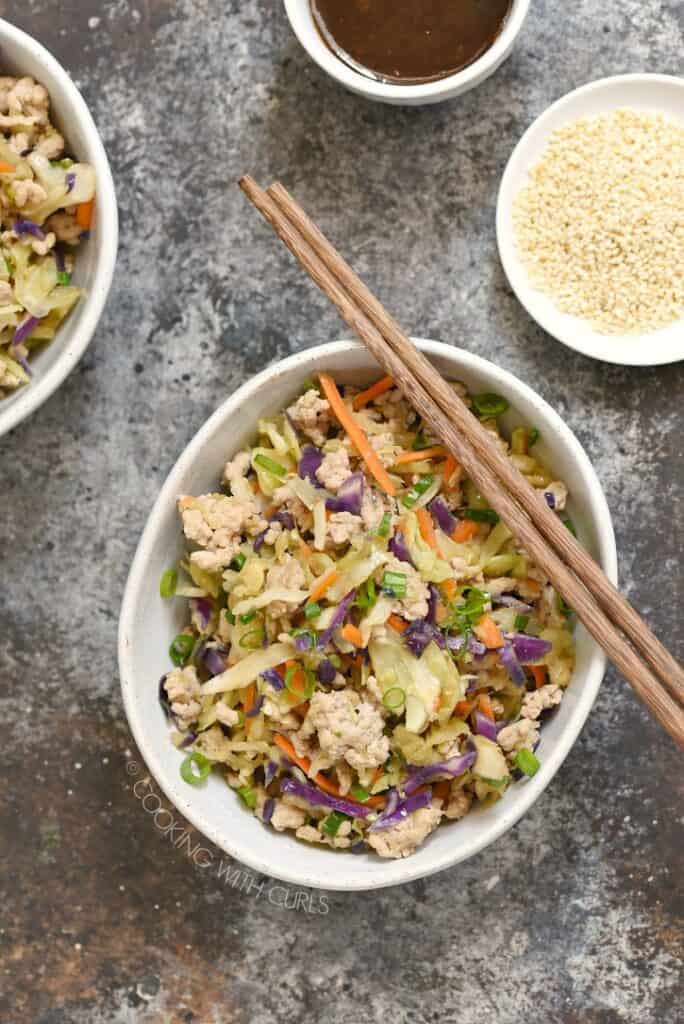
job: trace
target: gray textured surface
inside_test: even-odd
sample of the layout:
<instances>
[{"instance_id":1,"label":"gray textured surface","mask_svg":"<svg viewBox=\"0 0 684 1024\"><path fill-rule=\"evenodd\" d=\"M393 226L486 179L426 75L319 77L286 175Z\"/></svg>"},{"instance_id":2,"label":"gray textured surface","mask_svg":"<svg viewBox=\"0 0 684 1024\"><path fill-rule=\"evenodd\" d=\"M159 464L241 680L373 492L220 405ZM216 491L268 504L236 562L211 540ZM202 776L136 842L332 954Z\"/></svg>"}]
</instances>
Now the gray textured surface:
<instances>
[{"instance_id":1,"label":"gray textured surface","mask_svg":"<svg viewBox=\"0 0 684 1024\"><path fill-rule=\"evenodd\" d=\"M174 848L134 797L126 767L135 756L119 700L115 650L116 618L129 561L160 482L189 438L224 396L269 360L345 332L232 184L247 169L264 182L279 176L307 206L408 328L491 357L538 388L579 434L599 470L615 517L624 588L680 656L683 367L628 371L601 365L561 348L528 321L505 284L495 251L493 216L497 184L509 152L524 128L551 100L594 77L628 70L681 71L684 8L680 0L610 0L603 4L537 0L513 58L490 81L464 98L435 108L409 111L376 106L342 92L310 63L293 38L278 0L141 0L0 2L0 12L35 34L69 67L89 102L110 154L120 196L122 240L116 283L103 321L84 362L52 399L2 444L0 677L3 738L0 1019L16 1024L146 1024L152 1022L271 1024L282 1021L540 1024L677 1024L681 1021L682 875L681 758L611 671L591 720L554 783L523 822L482 856L427 881L373 895L310 897L234 871L227 881L181 844Z\"/></svg>"}]
</instances>

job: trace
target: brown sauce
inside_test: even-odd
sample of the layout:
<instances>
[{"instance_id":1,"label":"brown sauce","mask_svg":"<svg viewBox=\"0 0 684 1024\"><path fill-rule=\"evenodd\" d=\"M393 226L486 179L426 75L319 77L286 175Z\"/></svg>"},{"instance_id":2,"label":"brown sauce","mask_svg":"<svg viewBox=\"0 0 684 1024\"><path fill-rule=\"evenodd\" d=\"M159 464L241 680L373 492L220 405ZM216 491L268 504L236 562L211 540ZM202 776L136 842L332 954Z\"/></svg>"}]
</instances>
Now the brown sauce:
<instances>
[{"instance_id":1,"label":"brown sauce","mask_svg":"<svg viewBox=\"0 0 684 1024\"><path fill-rule=\"evenodd\" d=\"M443 78L467 67L491 46L500 33L512 5L512 0L310 0L313 15L320 34L331 51L351 67L368 77L403 84L414 84Z\"/></svg>"}]
</instances>

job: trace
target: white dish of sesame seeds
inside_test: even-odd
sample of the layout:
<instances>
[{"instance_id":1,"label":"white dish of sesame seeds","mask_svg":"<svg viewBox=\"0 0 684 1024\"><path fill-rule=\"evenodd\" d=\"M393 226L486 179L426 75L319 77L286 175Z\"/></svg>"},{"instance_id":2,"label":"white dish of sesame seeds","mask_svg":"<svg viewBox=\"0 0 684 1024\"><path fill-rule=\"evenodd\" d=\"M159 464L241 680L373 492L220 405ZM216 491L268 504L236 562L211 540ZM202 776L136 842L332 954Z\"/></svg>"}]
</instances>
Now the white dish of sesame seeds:
<instances>
[{"instance_id":1,"label":"white dish of sesame seeds","mask_svg":"<svg viewBox=\"0 0 684 1024\"><path fill-rule=\"evenodd\" d=\"M633 74L599 80L566 95L550 107L528 128L513 152L501 182L497 212L497 235L501 261L513 291L532 318L553 337L586 355L623 365L659 365L684 359L684 78L651 74Z\"/></svg>"}]
</instances>

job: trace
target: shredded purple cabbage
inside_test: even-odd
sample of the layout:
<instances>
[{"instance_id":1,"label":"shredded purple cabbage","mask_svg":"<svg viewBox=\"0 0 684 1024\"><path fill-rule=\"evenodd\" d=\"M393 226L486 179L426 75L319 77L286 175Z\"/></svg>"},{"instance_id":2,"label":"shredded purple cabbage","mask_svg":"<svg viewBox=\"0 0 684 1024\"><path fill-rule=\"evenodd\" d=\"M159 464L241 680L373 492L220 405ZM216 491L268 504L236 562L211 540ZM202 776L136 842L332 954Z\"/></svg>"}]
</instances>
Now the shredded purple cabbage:
<instances>
[{"instance_id":1,"label":"shredded purple cabbage","mask_svg":"<svg viewBox=\"0 0 684 1024\"><path fill-rule=\"evenodd\" d=\"M435 521L441 530L450 537L457 525L457 521L450 511L443 498L437 495L428 506L428 507Z\"/></svg>"},{"instance_id":2,"label":"shredded purple cabbage","mask_svg":"<svg viewBox=\"0 0 684 1024\"><path fill-rule=\"evenodd\" d=\"M511 641L517 658L521 664L526 664L534 662L544 657L551 651L552 647L551 643L538 637L531 636L520 633L512 636Z\"/></svg>"},{"instance_id":3,"label":"shredded purple cabbage","mask_svg":"<svg viewBox=\"0 0 684 1024\"><path fill-rule=\"evenodd\" d=\"M282 691L284 688L284 680L275 668L269 668L260 673L261 677L276 691Z\"/></svg>"},{"instance_id":4,"label":"shredded purple cabbage","mask_svg":"<svg viewBox=\"0 0 684 1024\"><path fill-rule=\"evenodd\" d=\"M549 491L544 492L544 497L548 506L551 510L555 510L556 506L556 499L554 494Z\"/></svg>"},{"instance_id":5,"label":"shredded purple cabbage","mask_svg":"<svg viewBox=\"0 0 684 1024\"><path fill-rule=\"evenodd\" d=\"M279 766L275 761L269 759L264 769L264 784L267 788L275 777Z\"/></svg>"},{"instance_id":6,"label":"shredded purple cabbage","mask_svg":"<svg viewBox=\"0 0 684 1024\"><path fill-rule=\"evenodd\" d=\"M19 219L14 222L14 230L19 235L30 235L38 239L42 240L45 238L45 234L41 227L36 223L27 219Z\"/></svg>"},{"instance_id":7,"label":"shredded purple cabbage","mask_svg":"<svg viewBox=\"0 0 684 1024\"><path fill-rule=\"evenodd\" d=\"M33 371L29 364L27 359L22 355L18 353L13 353L13 356L17 362L21 365L24 370L29 377L33 377Z\"/></svg>"},{"instance_id":8,"label":"shredded purple cabbage","mask_svg":"<svg viewBox=\"0 0 684 1024\"><path fill-rule=\"evenodd\" d=\"M197 738L197 733L192 732L188 732L181 742L180 747L182 749L186 749L194 743Z\"/></svg>"},{"instance_id":9,"label":"shredded purple cabbage","mask_svg":"<svg viewBox=\"0 0 684 1024\"><path fill-rule=\"evenodd\" d=\"M372 808L326 793L311 784L301 782L293 778L283 780L281 784L281 791L298 797L315 806L320 806L335 810L354 818L365 818L374 813Z\"/></svg>"},{"instance_id":10,"label":"shredded purple cabbage","mask_svg":"<svg viewBox=\"0 0 684 1024\"><path fill-rule=\"evenodd\" d=\"M335 678L337 671L333 663L328 659L322 659L317 668L317 675L318 679L322 684L327 685L331 684Z\"/></svg>"},{"instance_id":11,"label":"shredded purple cabbage","mask_svg":"<svg viewBox=\"0 0 684 1024\"><path fill-rule=\"evenodd\" d=\"M360 515L363 496L364 480L363 474L359 472L353 474L339 487L337 495L326 500L326 509L331 512L346 512L356 515Z\"/></svg>"},{"instance_id":12,"label":"shredded purple cabbage","mask_svg":"<svg viewBox=\"0 0 684 1024\"><path fill-rule=\"evenodd\" d=\"M255 703L250 710L246 713L245 718L253 718L257 716L261 710L264 702L264 695L259 695Z\"/></svg>"},{"instance_id":13,"label":"shredded purple cabbage","mask_svg":"<svg viewBox=\"0 0 684 1024\"><path fill-rule=\"evenodd\" d=\"M285 530L290 530L294 529L295 525L293 517L288 511L279 511L270 518L269 522L279 522Z\"/></svg>"},{"instance_id":14,"label":"shredded purple cabbage","mask_svg":"<svg viewBox=\"0 0 684 1024\"><path fill-rule=\"evenodd\" d=\"M431 623L426 618L412 621L402 635L402 638L416 658L420 658L429 644L434 641L443 650L448 643L437 626Z\"/></svg>"},{"instance_id":15,"label":"shredded purple cabbage","mask_svg":"<svg viewBox=\"0 0 684 1024\"><path fill-rule=\"evenodd\" d=\"M452 651L460 651L465 647L466 639L464 636L446 636L446 647Z\"/></svg>"},{"instance_id":16,"label":"shredded purple cabbage","mask_svg":"<svg viewBox=\"0 0 684 1024\"><path fill-rule=\"evenodd\" d=\"M313 643L312 638L310 633L306 632L298 635L295 639L295 647L297 651L301 653L311 648Z\"/></svg>"},{"instance_id":17,"label":"shredded purple cabbage","mask_svg":"<svg viewBox=\"0 0 684 1024\"><path fill-rule=\"evenodd\" d=\"M433 583L429 583L429 592L428 611L425 619L431 624L435 624L437 606L439 598L439 595L436 587Z\"/></svg>"},{"instance_id":18,"label":"shredded purple cabbage","mask_svg":"<svg viewBox=\"0 0 684 1024\"><path fill-rule=\"evenodd\" d=\"M18 326L11 341L11 346L16 347L23 343L30 335L40 321L37 317L29 317Z\"/></svg>"},{"instance_id":19,"label":"shredded purple cabbage","mask_svg":"<svg viewBox=\"0 0 684 1024\"><path fill-rule=\"evenodd\" d=\"M420 793L414 793L406 799L399 802L396 808L392 813L388 813L387 808L369 827L369 831L375 831L391 827L402 822L409 814L430 804L432 797L431 791L428 790Z\"/></svg>"},{"instance_id":20,"label":"shredded purple cabbage","mask_svg":"<svg viewBox=\"0 0 684 1024\"><path fill-rule=\"evenodd\" d=\"M298 466L298 474L300 478L309 480L313 486L319 488L322 486L316 477L316 471L320 466L323 460L323 454L316 446L308 445L302 450L302 454Z\"/></svg>"},{"instance_id":21,"label":"shredded purple cabbage","mask_svg":"<svg viewBox=\"0 0 684 1024\"><path fill-rule=\"evenodd\" d=\"M271 822L275 808L275 800L269 797L265 802L263 808L262 815L264 823L267 824Z\"/></svg>"},{"instance_id":22,"label":"shredded purple cabbage","mask_svg":"<svg viewBox=\"0 0 684 1024\"><path fill-rule=\"evenodd\" d=\"M474 714L474 718L475 730L477 734L495 742L497 738L497 728L495 723L482 712L478 710Z\"/></svg>"},{"instance_id":23,"label":"shredded purple cabbage","mask_svg":"<svg viewBox=\"0 0 684 1024\"><path fill-rule=\"evenodd\" d=\"M475 750L468 750L463 754L455 755L442 762L438 762L413 771L403 786L404 793L408 796L420 787L429 782L439 775L447 775L453 778L461 775L473 765L477 756Z\"/></svg>"},{"instance_id":24,"label":"shredded purple cabbage","mask_svg":"<svg viewBox=\"0 0 684 1024\"><path fill-rule=\"evenodd\" d=\"M203 630L207 628L213 613L213 605L207 598L190 598L190 604L192 611L196 613L200 621L201 627Z\"/></svg>"},{"instance_id":25,"label":"shredded purple cabbage","mask_svg":"<svg viewBox=\"0 0 684 1024\"><path fill-rule=\"evenodd\" d=\"M266 535L268 531L269 527L266 527L256 536L253 545L253 551L256 553L260 551L264 544Z\"/></svg>"},{"instance_id":26,"label":"shredded purple cabbage","mask_svg":"<svg viewBox=\"0 0 684 1024\"><path fill-rule=\"evenodd\" d=\"M389 542L389 549L396 558L400 561L406 562L412 565L412 560L402 532L401 530L396 530Z\"/></svg>"},{"instance_id":27,"label":"shredded purple cabbage","mask_svg":"<svg viewBox=\"0 0 684 1024\"><path fill-rule=\"evenodd\" d=\"M318 646L322 648L326 646L331 640L336 630L342 626L349 612L356 593L354 589L345 596L337 607L328 627L320 636Z\"/></svg>"},{"instance_id":28,"label":"shredded purple cabbage","mask_svg":"<svg viewBox=\"0 0 684 1024\"><path fill-rule=\"evenodd\" d=\"M73 189L76 183L76 174L70 170L65 176L65 180L67 188L67 193L70 193Z\"/></svg>"},{"instance_id":29,"label":"shredded purple cabbage","mask_svg":"<svg viewBox=\"0 0 684 1024\"><path fill-rule=\"evenodd\" d=\"M518 659L513 644L507 642L504 647L499 650L499 660L508 673L511 679L516 686L520 687L525 686L526 680L525 674Z\"/></svg>"},{"instance_id":30,"label":"shredded purple cabbage","mask_svg":"<svg viewBox=\"0 0 684 1024\"><path fill-rule=\"evenodd\" d=\"M207 647L203 653L202 659L205 666L212 676L220 675L226 670L228 662L228 651L223 645Z\"/></svg>"}]
</instances>

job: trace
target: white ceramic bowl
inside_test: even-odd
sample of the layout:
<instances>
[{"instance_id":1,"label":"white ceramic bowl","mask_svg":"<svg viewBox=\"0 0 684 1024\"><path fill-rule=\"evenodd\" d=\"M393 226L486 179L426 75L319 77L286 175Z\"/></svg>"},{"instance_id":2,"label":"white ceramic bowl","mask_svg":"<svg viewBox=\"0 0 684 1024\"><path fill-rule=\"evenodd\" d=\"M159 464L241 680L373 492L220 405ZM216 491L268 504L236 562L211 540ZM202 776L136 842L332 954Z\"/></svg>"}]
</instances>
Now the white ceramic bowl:
<instances>
[{"instance_id":1,"label":"white ceramic bowl","mask_svg":"<svg viewBox=\"0 0 684 1024\"><path fill-rule=\"evenodd\" d=\"M660 330L644 335L606 335L598 333L585 321L561 312L550 298L532 286L516 249L513 219L513 206L516 195L528 182L528 171L539 159L553 132L569 122L582 117L599 115L626 107L642 112L661 113L684 125L684 79L671 76L648 74L630 74L595 81L564 96L547 109L527 130L512 153L501 182L497 210L497 234L500 257L511 287L532 318L551 335L566 345L586 355L612 363L627 365L656 365L674 362L684 358L684 322L680 321Z\"/></svg>"},{"instance_id":2,"label":"white ceramic bowl","mask_svg":"<svg viewBox=\"0 0 684 1024\"><path fill-rule=\"evenodd\" d=\"M118 243L118 219L115 191L109 164L95 124L83 99L68 73L45 48L27 34L0 18L0 74L29 75L46 87L51 99L51 118L65 138L69 149L79 160L93 165L98 180L94 222L90 238L79 246L75 254L74 283L85 290L85 294L59 330L54 340L30 359L34 376L31 384L18 389L0 402L0 436L19 424L50 396L72 370L87 348L102 313L113 275Z\"/></svg>"},{"instance_id":3,"label":"white ceramic bowl","mask_svg":"<svg viewBox=\"0 0 684 1024\"><path fill-rule=\"evenodd\" d=\"M471 89L493 74L508 56L521 29L529 8L530 0L513 0L513 5L502 31L491 47L468 67L457 73L437 81L410 86L376 81L356 71L334 55L324 42L315 24L311 11L310 0L284 0L286 12L296 36L314 61L331 76L351 91L377 101L398 105L424 105L446 100Z\"/></svg>"},{"instance_id":4,"label":"white ceramic bowl","mask_svg":"<svg viewBox=\"0 0 684 1024\"><path fill-rule=\"evenodd\" d=\"M371 356L356 342L336 342L301 352L271 366L244 385L215 412L194 437L170 473L153 508L137 550L124 595L119 628L119 662L124 703L134 738L151 772L168 798L192 824L224 851L257 871L300 885L339 890L363 890L405 882L441 870L477 853L508 830L542 793L570 750L593 704L605 669L605 656L582 627L577 630L577 665L574 678L556 715L544 726L538 753L542 766L534 778L516 785L493 807L472 812L460 822L440 827L414 855L401 861L383 860L372 854L353 856L310 845L271 830L245 811L221 778L212 775L204 786L190 787L180 779L179 767L184 755L169 742L169 727L158 701L158 680L169 670L168 645L185 623L186 601L160 599L159 582L162 573L182 556L183 544L175 505L178 494L200 494L215 489L226 461L240 447L252 440L257 419L276 411L297 394L306 378L325 368L340 380L361 384L377 378L379 371ZM443 344L428 341L419 343L445 377L462 380L476 391L496 391L506 396L513 406L503 421L508 429L523 421L540 429L539 453L569 486L572 497L569 509L581 539L615 582L617 559L610 515L601 486L583 449L559 416L532 390L509 373L480 358Z\"/></svg>"}]
</instances>

